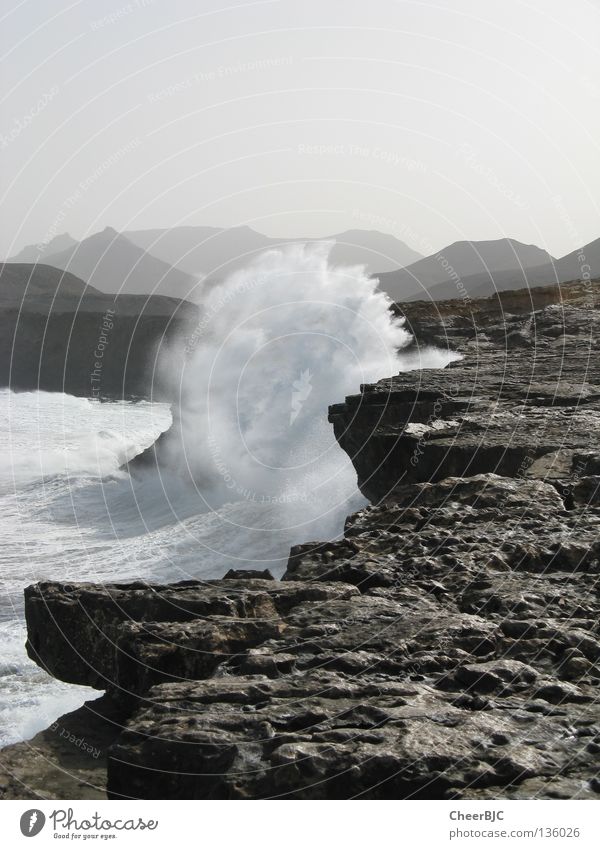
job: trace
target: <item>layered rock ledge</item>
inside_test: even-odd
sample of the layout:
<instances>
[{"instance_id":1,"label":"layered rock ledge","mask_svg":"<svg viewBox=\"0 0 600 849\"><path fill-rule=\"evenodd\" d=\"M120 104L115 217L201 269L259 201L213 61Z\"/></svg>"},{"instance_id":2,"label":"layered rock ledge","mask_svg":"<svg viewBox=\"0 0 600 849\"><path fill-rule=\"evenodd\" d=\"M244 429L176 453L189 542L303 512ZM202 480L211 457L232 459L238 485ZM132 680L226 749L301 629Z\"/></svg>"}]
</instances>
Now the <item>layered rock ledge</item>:
<instances>
[{"instance_id":1,"label":"layered rock ledge","mask_svg":"<svg viewBox=\"0 0 600 849\"><path fill-rule=\"evenodd\" d=\"M29 655L57 678L106 690L102 722L111 724L102 753L110 798L599 798L600 570L600 380L595 328L600 326L598 285L574 284L479 301L407 305L407 319L422 344L449 344L464 356L446 369L402 374L368 387L329 410L336 436L355 464L360 487L372 504L347 519L344 539L294 547L282 582L265 573L234 571L220 580L162 586L143 584L86 585L38 584L26 590ZM17 758L14 746L0 755L6 773ZM83 785L104 789L83 775Z\"/></svg>"}]
</instances>

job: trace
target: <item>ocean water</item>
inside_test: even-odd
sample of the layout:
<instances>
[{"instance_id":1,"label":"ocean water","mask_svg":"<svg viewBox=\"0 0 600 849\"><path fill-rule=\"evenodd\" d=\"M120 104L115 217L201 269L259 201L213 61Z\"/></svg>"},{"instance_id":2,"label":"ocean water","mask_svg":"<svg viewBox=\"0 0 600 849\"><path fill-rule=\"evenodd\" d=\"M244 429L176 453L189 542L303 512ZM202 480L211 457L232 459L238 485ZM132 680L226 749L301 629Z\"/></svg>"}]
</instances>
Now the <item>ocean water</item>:
<instances>
[{"instance_id":1,"label":"ocean water","mask_svg":"<svg viewBox=\"0 0 600 849\"><path fill-rule=\"evenodd\" d=\"M26 657L24 646L26 631L23 614L23 587L41 580L110 582L132 580L167 581L220 577L230 568L269 568L277 577L284 571L291 544L334 531L340 533L345 514L364 502L355 486L354 474L340 451L342 474L335 486L339 508L325 518L315 502L250 500L244 498L220 505L219 511L207 507L201 495L174 476L149 474L133 479L119 467L146 447L172 422L169 407L163 404L115 402L103 403L56 393L16 393L0 389L0 505L3 533L0 561L0 745L29 738L65 712L98 695L97 691L56 682Z\"/></svg>"},{"instance_id":2,"label":"ocean water","mask_svg":"<svg viewBox=\"0 0 600 849\"><path fill-rule=\"evenodd\" d=\"M133 550L123 550L114 521L111 529L110 506L112 495L124 490L125 476L117 470L122 463L148 445L171 423L168 405L145 403L103 403L56 393L35 392L21 393L0 390L0 506L4 542L0 550L0 743L4 744L32 736L64 712L76 707L96 692L54 681L27 658L24 648L23 590L26 585L43 579L108 580L138 571Z\"/></svg>"},{"instance_id":3,"label":"ocean water","mask_svg":"<svg viewBox=\"0 0 600 849\"><path fill-rule=\"evenodd\" d=\"M403 352L412 339L389 309L389 300L361 268L330 268L327 244L269 252L212 292L195 335L187 343L183 373L167 358L160 365L164 378L172 380L174 406L147 402L103 402L56 393L0 391L0 511L4 539L0 551L0 746L30 737L98 692L54 681L26 657L23 588L40 580L110 582L136 579L160 582L221 577L229 568L269 568L277 578L284 572L291 544L340 536L346 515L364 505L349 458L338 446L326 417L328 405L358 391L360 385L404 370L443 366L457 356L434 350ZM121 466L149 445L173 423L160 470L130 476Z\"/></svg>"}]
</instances>

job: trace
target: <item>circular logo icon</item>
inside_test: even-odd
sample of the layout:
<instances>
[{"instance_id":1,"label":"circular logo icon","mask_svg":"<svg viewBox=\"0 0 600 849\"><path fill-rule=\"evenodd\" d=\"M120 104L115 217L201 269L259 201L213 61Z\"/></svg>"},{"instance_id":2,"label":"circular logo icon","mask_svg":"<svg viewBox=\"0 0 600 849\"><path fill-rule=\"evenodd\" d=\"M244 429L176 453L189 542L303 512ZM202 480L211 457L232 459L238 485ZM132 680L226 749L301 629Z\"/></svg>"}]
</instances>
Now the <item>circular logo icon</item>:
<instances>
[{"instance_id":1,"label":"circular logo icon","mask_svg":"<svg viewBox=\"0 0 600 849\"><path fill-rule=\"evenodd\" d=\"M20 828L23 835L29 837L35 836L39 834L45 825L45 815L40 809L30 809L23 813L20 820Z\"/></svg>"}]
</instances>

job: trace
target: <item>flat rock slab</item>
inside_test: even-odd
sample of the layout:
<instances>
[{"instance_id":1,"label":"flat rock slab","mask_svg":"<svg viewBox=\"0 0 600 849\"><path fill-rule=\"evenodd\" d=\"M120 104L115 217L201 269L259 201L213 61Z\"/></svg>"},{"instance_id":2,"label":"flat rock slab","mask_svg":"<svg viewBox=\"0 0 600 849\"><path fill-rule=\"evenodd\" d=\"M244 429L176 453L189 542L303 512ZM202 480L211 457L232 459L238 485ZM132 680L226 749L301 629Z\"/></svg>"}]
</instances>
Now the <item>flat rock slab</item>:
<instances>
[{"instance_id":1,"label":"flat rock slab","mask_svg":"<svg viewBox=\"0 0 600 849\"><path fill-rule=\"evenodd\" d=\"M406 684L374 673L369 681L355 680L322 671L276 681L243 676L184 685L160 686L150 691L147 705L129 722L127 729L110 751L108 769L110 793L113 797L254 799L259 798L452 798L490 787L514 786L532 777L546 778L557 773L574 773L590 762L590 727L598 728L599 709L582 707L570 714L535 712L508 698L481 708L466 710L451 696L424 684Z\"/></svg>"}]
</instances>

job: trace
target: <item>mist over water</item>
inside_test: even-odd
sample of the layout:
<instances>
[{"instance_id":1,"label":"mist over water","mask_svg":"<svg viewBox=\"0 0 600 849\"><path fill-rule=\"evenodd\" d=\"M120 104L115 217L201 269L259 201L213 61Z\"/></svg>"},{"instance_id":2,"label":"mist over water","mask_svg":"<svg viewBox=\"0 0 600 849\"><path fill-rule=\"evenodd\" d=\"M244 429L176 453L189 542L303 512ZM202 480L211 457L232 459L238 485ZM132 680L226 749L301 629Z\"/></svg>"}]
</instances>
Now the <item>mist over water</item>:
<instances>
[{"instance_id":1,"label":"mist over water","mask_svg":"<svg viewBox=\"0 0 600 849\"><path fill-rule=\"evenodd\" d=\"M256 503L279 505L281 522L291 525L331 515L355 487L350 461L339 448L327 419L328 406L358 392L361 385L409 368L445 365L452 357L440 351L402 353L412 338L390 310L390 300L361 267L344 268L331 266L327 258L334 243L295 244L266 253L211 292L198 327L188 342L186 366L179 382L174 428L166 446L167 466L191 476L208 509L218 508L223 502L242 499ZM305 505L298 516L297 503Z\"/></svg>"}]
</instances>

